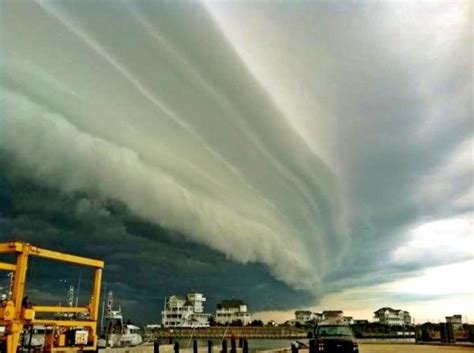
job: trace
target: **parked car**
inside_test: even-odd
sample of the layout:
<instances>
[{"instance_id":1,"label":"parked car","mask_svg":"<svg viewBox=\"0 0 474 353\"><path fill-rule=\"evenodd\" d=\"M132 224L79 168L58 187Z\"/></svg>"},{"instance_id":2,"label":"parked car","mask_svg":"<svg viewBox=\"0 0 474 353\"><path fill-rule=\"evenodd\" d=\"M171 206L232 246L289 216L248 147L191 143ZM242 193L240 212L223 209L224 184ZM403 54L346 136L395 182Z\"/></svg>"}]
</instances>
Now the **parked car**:
<instances>
[{"instance_id":1,"label":"parked car","mask_svg":"<svg viewBox=\"0 0 474 353\"><path fill-rule=\"evenodd\" d=\"M358 344L349 326L341 325L320 325L315 328L314 337L314 343L317 352L334 353L352 353L359 352Z\"/></svg>"}]
</instances>

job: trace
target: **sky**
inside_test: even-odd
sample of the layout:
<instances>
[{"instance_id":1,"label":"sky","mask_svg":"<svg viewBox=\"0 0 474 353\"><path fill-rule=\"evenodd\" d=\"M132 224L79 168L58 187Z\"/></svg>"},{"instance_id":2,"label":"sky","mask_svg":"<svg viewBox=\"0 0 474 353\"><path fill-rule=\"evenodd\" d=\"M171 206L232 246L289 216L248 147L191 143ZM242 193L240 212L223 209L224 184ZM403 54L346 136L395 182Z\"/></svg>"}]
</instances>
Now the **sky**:
<instances>
[{"instance_id":1,"label":"sky","mask_svg":"<svg viewBox=\"0 0 474 353\"><path fill-rule=\"evenodd\" d=\"M207 311L213 311L218 300L242 298L259 319L291 320L294 309L341 310L358 318L372 318L372 312L384 305L408 310L417 321L441 321L446 315L460 314L474 320L474 287L467 277L474 269L474 154L472 4L468 1L383 2L321 1L276 2L212 1L153 2L149 1L0 1L0 240L21 239L41 246L106 260L104 291L113 290L127 317L141 323L157 322L165 296L201 290L208 297ZM90 273L77 267L65 268L38 260L30 266L28 288L33 302L64 302L68 285L81 283L80 300L85 300Z\"/></svg>"}]
</instances>

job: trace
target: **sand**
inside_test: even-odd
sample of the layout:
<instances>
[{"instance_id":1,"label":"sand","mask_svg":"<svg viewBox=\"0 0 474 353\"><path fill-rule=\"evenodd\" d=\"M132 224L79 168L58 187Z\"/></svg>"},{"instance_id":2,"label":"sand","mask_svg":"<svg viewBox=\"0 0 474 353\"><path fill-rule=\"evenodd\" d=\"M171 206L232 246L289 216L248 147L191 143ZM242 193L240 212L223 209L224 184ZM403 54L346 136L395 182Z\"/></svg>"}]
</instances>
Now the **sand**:
<instances>
[{"instance_id":1,"label":"sand","mask_svg":"<svg viewBox=\"0 0 474 353\"><path fill-rule=\"evenodd\" d=\"M360 353L432 353L440 352L455 353L463 353L474 352L474 347L461 347L445 346L423 345L399 344L360 344Z\"/></svg>"}]
</instances>

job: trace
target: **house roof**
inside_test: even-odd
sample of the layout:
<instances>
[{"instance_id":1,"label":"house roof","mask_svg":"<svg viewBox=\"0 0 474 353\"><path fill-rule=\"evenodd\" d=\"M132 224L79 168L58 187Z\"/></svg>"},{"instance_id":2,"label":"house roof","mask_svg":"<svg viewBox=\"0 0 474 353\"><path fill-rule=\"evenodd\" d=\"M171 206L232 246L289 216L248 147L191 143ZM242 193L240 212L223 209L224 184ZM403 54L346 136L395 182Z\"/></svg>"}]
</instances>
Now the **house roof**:
<instances>
[{"instance_id":1,"label":"house roof","mask_svg":"<svg viewBox=\"0 0 474 353\"><path fill-rule=\"evenodd\" d=\"M343 314L343 311L341 310L330 310L328 311L323 311L323 315L328 316L335 315L339 315Z\"/></svg>"},{"instance_id":2,"label":"house roof","mask_svg":"<svg viewBox=\"0 0 474 353\"><path fill-rule=\"evenodd\" d=\"M365 323L369 323L369 321L365 319L359 319L354 321L357 323L363 323L361 324Z\"/></svg>"},{"instance_id":3,"label":"house roof","mask_svg":"<svg viewBox=\"0 0 474 353\"><path fill-rule=\"evenodd\" d=\"M300 311L295 311L295 315L303 314L306 315L311 315L312 313L311 311L307 310L298 310Z\"/></svg>"},{"instance_id":4,"label":"house roof","mask_svg":"<svg viewBox=\"0 0 474 353\"><path fill-rule=\"evenodd\" d=\"M173 295L171 296L170 296L168 300L185 300L187 299L182 296L178 295Z\"/></svg>"},{"instance_id":5,"label":"house roof","mask_svg":"<svg viewBox=\"0 0 474 353\"><path fill-rule=\"evenodd\" d=\"M402 311L404 310L398 309L394 309L390 307L383 307L374 312L374 314L376 314L382 312L388 311L396 313L404 312L405 313L409 313L407 312Z\"/></svg>"}]
</instances>

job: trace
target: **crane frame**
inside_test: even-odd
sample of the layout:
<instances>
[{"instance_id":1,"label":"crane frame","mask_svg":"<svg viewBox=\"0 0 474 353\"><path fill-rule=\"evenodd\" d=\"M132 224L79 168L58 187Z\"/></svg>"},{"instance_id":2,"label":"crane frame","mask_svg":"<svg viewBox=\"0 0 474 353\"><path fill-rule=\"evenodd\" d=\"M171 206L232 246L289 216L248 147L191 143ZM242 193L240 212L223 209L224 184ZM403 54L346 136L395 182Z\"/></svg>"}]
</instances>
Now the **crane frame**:
<instances>
[{"instance_id":1,"label":"crane frame","mask_svg":"<svg viewBox=\"0 0 474 353\"><path fill-rule=\"evenodd\" d=\"M14 254L16 258L15 264L0 262L0 270L14 272L11 297L6 300L0 308L0 325L5 327L4 337L0 337L3 347L2 351L6 353L16 353L19 343L20 336L24 326L39 325L52 326L54 335L45 347L45 351L51 352L66 351L84 351L97 349L97 327L102 275L104 265L103 261L77 256L40 248L25 242L17 241L0 243L0 254ZM89 304L84 307L38 306L24 307L22 302L24 297L28 262L31 256L39 257L94 268L93 284ZM64 346L64 334L60 340L60 329L67 330L76 327L81 327L88 331L87 345ZM88 319L80 320L63 320L35 319L35 313L89 313Z\"/></svg>"}]
</instances>

